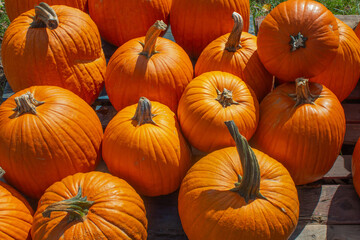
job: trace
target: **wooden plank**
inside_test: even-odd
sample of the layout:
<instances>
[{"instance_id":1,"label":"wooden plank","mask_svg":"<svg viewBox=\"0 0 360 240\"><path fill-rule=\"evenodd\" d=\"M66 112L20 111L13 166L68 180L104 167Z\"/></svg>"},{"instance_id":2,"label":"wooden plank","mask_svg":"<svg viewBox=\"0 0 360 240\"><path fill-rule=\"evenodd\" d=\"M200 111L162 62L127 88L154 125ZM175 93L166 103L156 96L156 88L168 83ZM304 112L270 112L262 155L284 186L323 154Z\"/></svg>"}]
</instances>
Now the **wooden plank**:
<instances>
[{"instance_id":1,"label":"wooden plank","mask_svg":"<svg viewBox=\"0 0 360 240\"><path fill-rule=\"evenodd\" d=\"M291 237L290 236L289 240L341 240L360 239L360 225L319 225L309 224L307 225L298 225Z\"/></svg>"},{"instance_id":2,"label":"wooden plank","mask_svg":"<svg viewBox=\"0 0 360 240\"><path fill-rule=\"evenodd\" d=\"M323 178L324 179L349 179L352 177L351 170L351 160L352 156L350 155L342 155L344 156L339 155L335 162L333 166L330 170Z\"/></svg>"},{"instance_id":3,"label":"wooden plank","mask_svg":"<svg viewBox=\"0 0 360 240\"><path fill-rule=\"evenodd\" d=\"M347 124L346 125L346 130L344 140L344 144L353 145L355 145L360 136L360 124L356 124L351 123Z\"/></svg>"},{"instance_id":4,"label":"wooden plank","mask_svg":"<svg viewBox=\"0 0 360 240\"><path fill-rule=\"evenodd\" d=\"M357 104L353 103L354 104L348 103L342 103L343 108L345 113L346 123L356 123L360 124L360 103Z\"/></svg>"},{"instance_id":5,"label":"wooden plank","mask_svg":"<svg viewBox=\"0 0 360 240\"><path fill-rule=\"evenodd\" d=\"M349 101L358 100L360 99L360 80L354 89L348 97L347 97L345 101Z\"/></svg>"}]
</instances>

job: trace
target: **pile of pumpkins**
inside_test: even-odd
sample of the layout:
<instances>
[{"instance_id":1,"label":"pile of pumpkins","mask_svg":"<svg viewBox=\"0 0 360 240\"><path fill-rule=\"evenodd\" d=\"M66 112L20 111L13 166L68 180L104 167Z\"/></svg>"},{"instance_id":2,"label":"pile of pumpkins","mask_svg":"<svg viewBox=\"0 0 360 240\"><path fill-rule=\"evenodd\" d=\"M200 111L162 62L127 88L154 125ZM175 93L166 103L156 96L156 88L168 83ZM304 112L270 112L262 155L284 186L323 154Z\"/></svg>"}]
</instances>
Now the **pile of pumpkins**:
<instances>
[{"instance_id":1,"label":"pile of pumpkins","mask_svg":"<svg viewBox=\"0 0 360 240\"><path fill-rule=\"evenodd\" d=\"M4 36L1 52L4 71L11 88L16 92L0 106L0 165L6 172L4 177L11 186L0 181L0 204L1 208L0 239L146 239L148 222L144 203L140 196L156 196L169 194L179 189L179 213L184 231L190 240L221 239L287 239L295 229L299 216L299 202L295 185L307 184L320 179L330 170L340 151L345 133L345 114L340 102L351 93L360 78L360 26L355 32L339 20L324 5L312 0L288 0L275 7L262 22L257 37L247 33L249 26L249 0L219 0L211 1L189 0L118 1L104 0L49 0L48 4L33 0L5 0L5 6L11 22ZM100 120L91 106L105 86L111 103L118 112L103 132ZM360 142L354 150L353 171L355 189L360 192ZM119 47L107 63L101 45L101 38ZM176 43L161 37L169 23L171 13L171 27ZM18 191L30 198L40 199L35 213ZM102 158L110 173L94 171ZM204 156L195 163L191 149L203 152Z\"/></svg>"}]
</instances>

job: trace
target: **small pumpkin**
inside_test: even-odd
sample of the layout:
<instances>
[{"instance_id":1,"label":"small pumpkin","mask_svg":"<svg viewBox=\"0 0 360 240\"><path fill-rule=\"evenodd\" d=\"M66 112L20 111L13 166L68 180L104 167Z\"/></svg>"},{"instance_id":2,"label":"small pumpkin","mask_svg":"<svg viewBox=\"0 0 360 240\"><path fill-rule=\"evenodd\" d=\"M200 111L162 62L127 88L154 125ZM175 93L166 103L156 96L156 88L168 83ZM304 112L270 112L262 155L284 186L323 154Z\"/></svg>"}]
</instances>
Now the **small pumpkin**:
<instances>
[{"instance_id":1,"label":"small pumpkin","mask_svg":"<svg viewBox=\"0 0 360 240\"><path fill-rule=\"evenodd\" d=\"M353 151L352 160L352 166L351 171L352 169L353 184L357 193L359 196L360 197L360 158L360 137L357 142Z\"/></svg>"},{"instance_id":2,"label":"small pumpkin","mask_svg":"<svg viewBox=\"0 0 360 240\"><path fill-rule=\"evenodd\" d=\"M105 85L110 101L118 112L125 107L137 103L140 97L144 96L152 101L157 101L167 106L174 112L176 112L178 103L183 92L186 86L191 80L193 76L193 66L188 56L180 46L173 42L164 38L158 37L160 33L166 29L166 24L161 21L156 21L154 25L149 29L145 37L133 39L129 41L117 49L110 59L106 70Z\"/></svg>"},{"instance_id":3,"label":"small pumpkin","mask_svg":"<svg viewBox=\"0 0 360 240\"><path fill-rule=\"evenodd\" d=\"M259 105L254 93L248 85L238 77L229 73L217 71L204 73L192 80L186 88L179 102L178 115L182 131L185 137L193 147L204 152L210 152L222 148L236 145L226 128L223 122L227 120L234 120L244 138L250 139L256 130L259 118Z\"/></svg>"},{"instance_id":4,"label":"small pumpkin","mask_svg":"<svg viewBox=\"0 0 360 240\"><path fill-rule=\"evenodd\" d=\"M116 239L123 240L127 239L140 240L145 240L147 236L147 225L146 212L143 201L133 188L125 181L107 173L97 172L91 172L87 173L79 173L67 177L49 187L41 198L39 202L38 208L34 216L34 222L31 231L32 240L55 239L71 240L74 239L80 240L97 239Z\"/></svg>"},{"instance_id":5,"label":"small pumpkin","mask_svg":"<svg viewBox=\"0 0 360 240\"><path fill-rule=\"evenodd\" d=\"M271 91L273 81L273 77L265 68L262 64L258 56L257 49L256 36L243 31L243 19L239 13L234 12L232 15L234 20L234 26L232 32L224 35L211 42L202 52L195 65L195 77L205 72L214 71L222 71L231 73L243 79L254 91L259 102Z\"/></svg>"},{"instance_id":6,"label":"small pumpkin","mask_svg":"<svg viewBox=\"0 0 360 240\"><path fill-rule=\"evenodd\" d=\"M127 107L120 111L109 123L104 133L102 156L111 173L124 179L132 185L140 194L148 196L154 196L165 195L173 192L179 188L180 184L191 164L191 152L186 142L181 133L180 128L175 115L168 107L155 101L151 102L146 98L140 97L138 104Z\"/></svg>"},{"instance_id":7,"label":"small pumpkin","mask_svg":"<svg viewBox=\"0 0 360 240\"><path fill-rule=\"evenodd\" d=\"M4 178L13 186L28 196L34 198L40 198L44 191L52 184L71 174L90 171L94 170L100 159L100 149L103 133L101 123L94 110L83 100L68 90L53 86L35 86L14 94L0 105L0 153L0 165L7 173Z\"/></svg>"},{"instance_id":8,"label":"small pumpkin","mask_svg":"<svg viewBox=\"0 0 360 240\"><path fill-rule=\"evenodd\" d=\"M11 23L5 33L1 48L2 60L5 75L11 88L16 92L31 86L40 85L48 85L59 86L68 89L78 95L90 104L95 101L103 87L106 67L106 61L102 49L100 36L95 24L87 14L77 9L66 6L56 5L51 7L44 3L40 3L35 9L27 11Z\"/></svg>"},{"instance_id":9,"label":"small pumpkin","mask_svg":"<svg viewBox=\"0 0 360 240\"><path fill-rule=\"evenodd\" d=\"M233 121L228 121L226 124L236 143L236 147L230 147L212 152L195 163L188 172L181 185L178 200L179 214L183 228L189 240L215 240L222 239L226 240L245 239L279 240L288 239L297 225L299 214L299 203L296 188L292 179L287 170L278 162L264 153L250 147L245 138L241 136Z\"/></svg>"},{"instance_id":10,"label":"small pumpkin","mask_svg":"<svg viewBox=\"0 0 360 240\"><path fill-rule=\"evenodd\" d=\"M248 31L250 19L250 4L248 0L214 0L210 1L198 0L173 0L171 11L171 30L176 42L185 49L185 50L192 59L197 59L203 50L210 42L223 35L231 31L233 23L230 16L235 11L242 15L244 22L244 31Z\"/></svg>"},{"instance_id":11,"label":"small pumpkin","mask_svg":"<svg viewBox=\"0 0 360 240\"><path fill-rule=\"evenodd\" d=\"M95 22L99 29L102 38L116 46L120 46L132 39L144 36L149 28L151 27L156 20L163 20L167 25L169 22L169 17L172 0L153 0L149 1L141 0L89 0L89 12L91 17Z\"/></svg>"},{"instance_id":12,"label":"small pumpkin","mask_svg":"<svg viewBox=\"0 0 360 240\"><path fill-rule=\"evenodd\" d=\"M341 149L344 138L346 125L344 111L338 99L329 89L322 85L317 83L309 83L308 79L298 78L295 83L287 83L279 86L264 98L260 105L260 120L256 131L251 141L253 147L262 151L282 163L288 170L297 185L313 182L322 178L332 167Z\"/></svg>"},{"instance_id":13,"label":"small pumpkin","mask_svg":"<svg viewBox=\"0 0 360 240\"><path fill-rule=\"evenodd\" d=\"M309 0L288 0L277 5L265 18L262 22L259 28L257 39L259 58L269 72L284 81L293 81L297 78L302 77L310 78L320 74L332 62L336 55L339 44L339 35L338 26L335 16L323 5L317 1Z\"/></svg>"}]
</instances>

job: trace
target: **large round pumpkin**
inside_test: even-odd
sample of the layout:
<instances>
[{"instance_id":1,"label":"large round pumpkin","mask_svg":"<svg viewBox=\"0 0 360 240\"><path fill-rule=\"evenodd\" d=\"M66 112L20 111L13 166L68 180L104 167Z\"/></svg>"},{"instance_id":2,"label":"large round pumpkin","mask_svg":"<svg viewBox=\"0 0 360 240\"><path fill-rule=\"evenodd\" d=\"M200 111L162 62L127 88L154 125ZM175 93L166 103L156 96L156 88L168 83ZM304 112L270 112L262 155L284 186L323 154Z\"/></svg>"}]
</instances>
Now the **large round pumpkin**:
<instances>
[{"instance_id":1,"label":"large round pumpkin","mask_svg":"<svg viewBox=\"0 0 360 240\"><path fill-rule=\"evenodd\" d=\"M269 240L282 240L287 239L295 229L299 215L299 203L296 188L292 179L287 170L277 161L265 154L255 149L250 148L245 138L239 134L234 123L229 124L230 131L236 142L236 147L230 147L215 151L200 159L188 172L181 185L178 201L179 213L183 228L189 240L246 240L254 239Z\"/></svg>"},{"instance_id":2,"label":"large round pumpkin","mask_svg":"<svg viewBox=\"0 0 360 240\"><path fill-rule=\"evenodd\" d=\"M257 49L257 37L246 32L242 32L243 28L243 20L240 14L233 12L233 18L235 22L232 32L224 35L211 42L202 52L195 66L195 77L205 72L214 71L222 71L231 73L243 79L254 91L259 102L269 93L272 87L273 80L273 76L265 69L258 56Z\"/></svg>"},{"instance_id":3,"label":"large round pumpkin","mask_svg":"<svg viewBox=\"0 0 360 240\"><path fill-rule=\"evenodd\" d=\"M7 14L10 20L11 21L21 14L33 8L40 3L44 1L40 0L5 0L5 6ZM80 9L81 10L86 12L87 10L87 1L89 0L47 0L46 3L50 5L64 5Z\"/></svg>"},{"instance_id":4,"label":"large round pumpkin","mask_svg":"<svg viewBox=\"0 0 360 240\"><path fill-rule=\"evenodd\" d=\"M95 22L99 29L101 36L107 41L114 45L119 46L132 39L144 36L149 28L151 27L156 20L162 20L168 25L171 5L171 0L93 0L89 0L89 12L91 17Z\"/></svg>"},{"instance_id":5,"label":"large round pumpkin","mask_svg":"<svg viewBox=\"0 0 360 240\"><path fill-rule=\"evenodd\" d=\"M244 31L248 31L249 25L250 9L250 5L248 0L178 0L173 0L171 11L171 30L176 42L183 47L190 57L194 59L198 58L200 54L209 43L222 35L230 32L232 28L233 22L230 15L235 11L241 14L244 20Z\"/></svg>"},{"instance_id":6,"label":"large round pumpkin","mask_svg":"<svg viewBox=\"0 0 360 240\"><path fill-rule=\"evenodd\" d=\"M111 103L118 111L127 106L137 103L140 97L144 96L152 101L157 101L167 106L174 112L176 112L179 100L186 86L193 77L193 67L189 58L182 48L175 43L165 38L158 37L160 33L166 29L166 25L161 21L157 21L149 30L145 37L133 39L121 46L111 57L106 71L105 86Z\"/></svg>"},{"instance_id":7,"label":"large round pumpkin","mask_svg":"<svg viewBox=\"0 0 360 240\"><path fill-rule=\"evenodd\" d=\"M269 72L279 78L285 81L293 81L299 77L312 77L321 73L329 65L336 55L339 44L339 37L338 26L335 16L323 5L317 1L309 0L288 0L277 5L265 18L260 25L257 38L259 58Z\"/></svg>"},{"instance_id":8,"label":"large round pumpkin","mask_svg":"<svg viewBox=\"0 0 360 240\"><path fill-rule=\"evenodd\" d=\"M87 14L77 9L65 6L53 6L50 8L47 4L41 3L36 9L30 10L22 15L12 22L6 31L3 39L1 53L4 72L11 87L15 92L31 86L40 85L50 85L59 86L70 90L81 97L88 103L92 103L98 96L104 85L104 77L106 69L106 61L102 49L100 37L99 33L95 24Z\"/></svg>"},{"instance_id":9,"label":"large round pumpkin","mask_svg":"<svg viewBox=\"0 0 360 240\"><path fill-rule=\"evenodd\" d=\"M100 158L100 148L103 132L101 124L95 112L87 103L71 92L60 87L40 86L35 86L16 93L4 102L0 107L0 165L6 172L5 179L13 186L32 198L40 198L47 187L67 176L74 173L94 170Z\"/></svg>"},{"instance_id":10,"label":"large round pumpkin","mask_svg":"<svg viewBox=\"0 0 360 240\"><path fill-rule=\"evenodd\" d=\"M107 173L97 172L91 172L89 173L79 173L65 178L59 182L55 183L49 187L41 198L39 202L38 208L34 216L34 222L31 231L32 240L56 239L69 240L109 239L124 240L145 240L147 236L147 224L146 213L143 201L133 188L125 181Z\"/></svg>"},{"instance_id":11,"label":"large round pumpkin","mask_svg":"<svg viewBox=\"0 0 360 240\"><path fill-rule=\"evenodd\" d=\"M353 184L357 193L359 196L360 198L360 138L359 138L355 146L352 157L352 170Z\"/></svg>"},{"instance_id":12,"label":"large round pumpkin","mask_svg":"<svg viewBox=\"0 0 360 240\"><path fill-rule=\"evenodd\" d=\"M288 83L281 85L265 97L260 105L260 119L258 127L251 141L252 146L262 151L283 164L288 170L297 185L309 183L318 180L330 170L336 159L341 149L345 133L345 117L343 108L336 96L326 87L317 83L308 83L308 80L299 78L295 83Z\"/></svg>"},{"instance_id":13,"label":"large round pumpkin","mask_svg":"<svg viewBox=\"0 0 360 240\"><path fill-rule=\"evenodd\" d=\"M259 116L259 107L258 102L254 93L248 85L238 77L229 73L217 71L213 71L201 75L192 80L186 88L183 95L180 99L178 113L179 121L184 135L191 145L203 152L210 152L221 148L236 145L223 123L228 120L234 120L239 129L241 134L248 139L252 137L257 127Z\"/></svg>"},{"instance_id":14,"label":"large round pumpkin","mask_svg":"<svg viewBox=\"0 0 360 240\"><path fill-rule=\"evenodd\" d=\"M151 102L147 99L142 97L137 104L125 108L118 113L110 122L105 130L102 155L110 172L115 175L128 181L140 194L148 196L154 196L165 195L175 191L179 186L187 171L190 167L191 159L191 152L186 142L181 133L175 114L166 106L157 102Z\"/></svg>"}]
</instances>

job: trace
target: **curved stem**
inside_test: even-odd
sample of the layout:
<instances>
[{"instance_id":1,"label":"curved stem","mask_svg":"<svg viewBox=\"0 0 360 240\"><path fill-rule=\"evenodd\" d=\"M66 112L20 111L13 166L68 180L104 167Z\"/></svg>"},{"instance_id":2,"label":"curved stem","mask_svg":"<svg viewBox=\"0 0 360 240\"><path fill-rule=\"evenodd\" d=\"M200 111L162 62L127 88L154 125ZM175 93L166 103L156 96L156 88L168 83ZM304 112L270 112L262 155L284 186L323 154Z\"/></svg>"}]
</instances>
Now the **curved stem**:
<instances>
[{"instance_id":1,"label":"curved stem","mask_svg":"<svg viewBox=\"0 0 360 240\"><path fill-rule=\"evenodd\" d=\"M238 129L233 120L227 121L225 123L230 133L236 144L237 151L239 155L243 171L243 176L241 177L238 173L238 181L233 189L230 189L231 191L236 192L243 197L246 203L250 200L254 200L257 198L261 198L266 199L260 192L260 182L261 178L260 171L257 159L254 152L249 145L246 139L240 134Z\"/></svg>"},{"instance_id":2,"label":"curved stem","mask_svg":"<svg viewBox=\"0 0 360 240\"><path fill-rule=\"evenodd\" d=\"M44 104L44 102L38 101L36 100L31 92L28 92L14 99L17 107L12 110L16 112L15 117L17 117L21 115L26 113L30 113L35 115L37 114L36 109L37 106Z\"/></svg>"},{"instance_id":3,"label":"curved stem","mask_svg":"<svg viewBox=\"0 0 360 240\"><path fill-rule=\"evenodd\" d=\"M145 44L141 43L143 46L143 51L139 54L147 56L147 58L149 58L153 55L157 53L155 50L156 46L156 43L157 39L161 33L161 32L166 30L167 26L162 20L157 20L154 25L153 24L147 32L145 38Z\"/></svg>"},{"instance_id":4,"label":"curved stem","mask_svg":"<svg viewBox=\"0 0 360 240\"><path fill-rule=\"evenodd\" d=\"M69 216L69 222L71 221L78 220L82 220L84 216L86 216L88 212L90 207L96 202L92 201L88 201L86 195L85 197L81 197L82 193L81 187L80 186L78 192L75 197L57 202L54 203L48 206L42 214L44 218L50 218L52 212L60 211L61 212L68 212Z\"/></svg>"},{"instance_id":5,"label":"curved stem","mask_svg":"<svg viewBox=\"0 0 360 240\"><path fill-rule=\"evenodd\" d=\"M59 24L59 21L57 15L53 9L47 4L43 2L42 2L37 6L35 6L35 13L34 20L31 25L32 28L42 28L46 27L52 30L57 28Z\"/></svg>"},{"instance_id":6,"label":"curved stem","mask_svg":"<svg viewBox=\"0 0 360 240\"><path fill-rule=\"evenodd\" d=\"M289 94L290 98L291 97L296 101L295 106L296 107L303 104L314 104L314 100L320 96L311 94L309 86L309 82L308 79L303 78L299 78L297 79L296 80L296 93L294 94Z\"/></svg>"},{"instance_id":7,"label":"curved stem","mask_svg":"<svg viewBox=\"0 0 360 240\"><path fill-rule=\"evenodd\" d=\"M224 108L225 108L234 104L236 105L240 104L239 103L233 100L232 95L232 91L228 90L225 88L224 87L223 92L220 92L217 88L216 90L218 95L216 99L223 107Z\"/></svg>"},{"instance_id":8,"label":"curved stem","mask_svg":"<svg viewBox=\"0 0 360 240\"><path fill-rule=\"evenodd\" d=\"M136 120L138 122L138 126L140 126L144 124L151 123L156 125L152 118L153 117L156 115L152 114L151 109L152 108L151 103L147 98L143 97L142 96L139 100L136 110L135 114L132 118L132 120Z\"/></svg>"},{"instance_id":9,"label":"curved stem","mask_svg":"<svg viewBox=\"0 0 360 240\"><path fill-rule=\"evenodd\" d=\"M306 44L307 37L304 37L300 32L295 36L290 35L291 40L290 40L289 44L291 47L291 52L293 52L300 48L300 47L305 48L306 48L305 42Z\"/></svg>"},{"instance_id":10,"label":"curved stem","mask_svg":"<svg viewBox=\"0 0 360 240\"><path fill-rule=\"evenodd\" d=\"M241 44L240 38L241 40L241 35L243 28L243 20L240 14L236 12L233 12L232 16L234 20L234 24L233 28L225 45L225 49L230 52L235 52L239 49L241 48Z\"/></svg>"}]
</instances>

